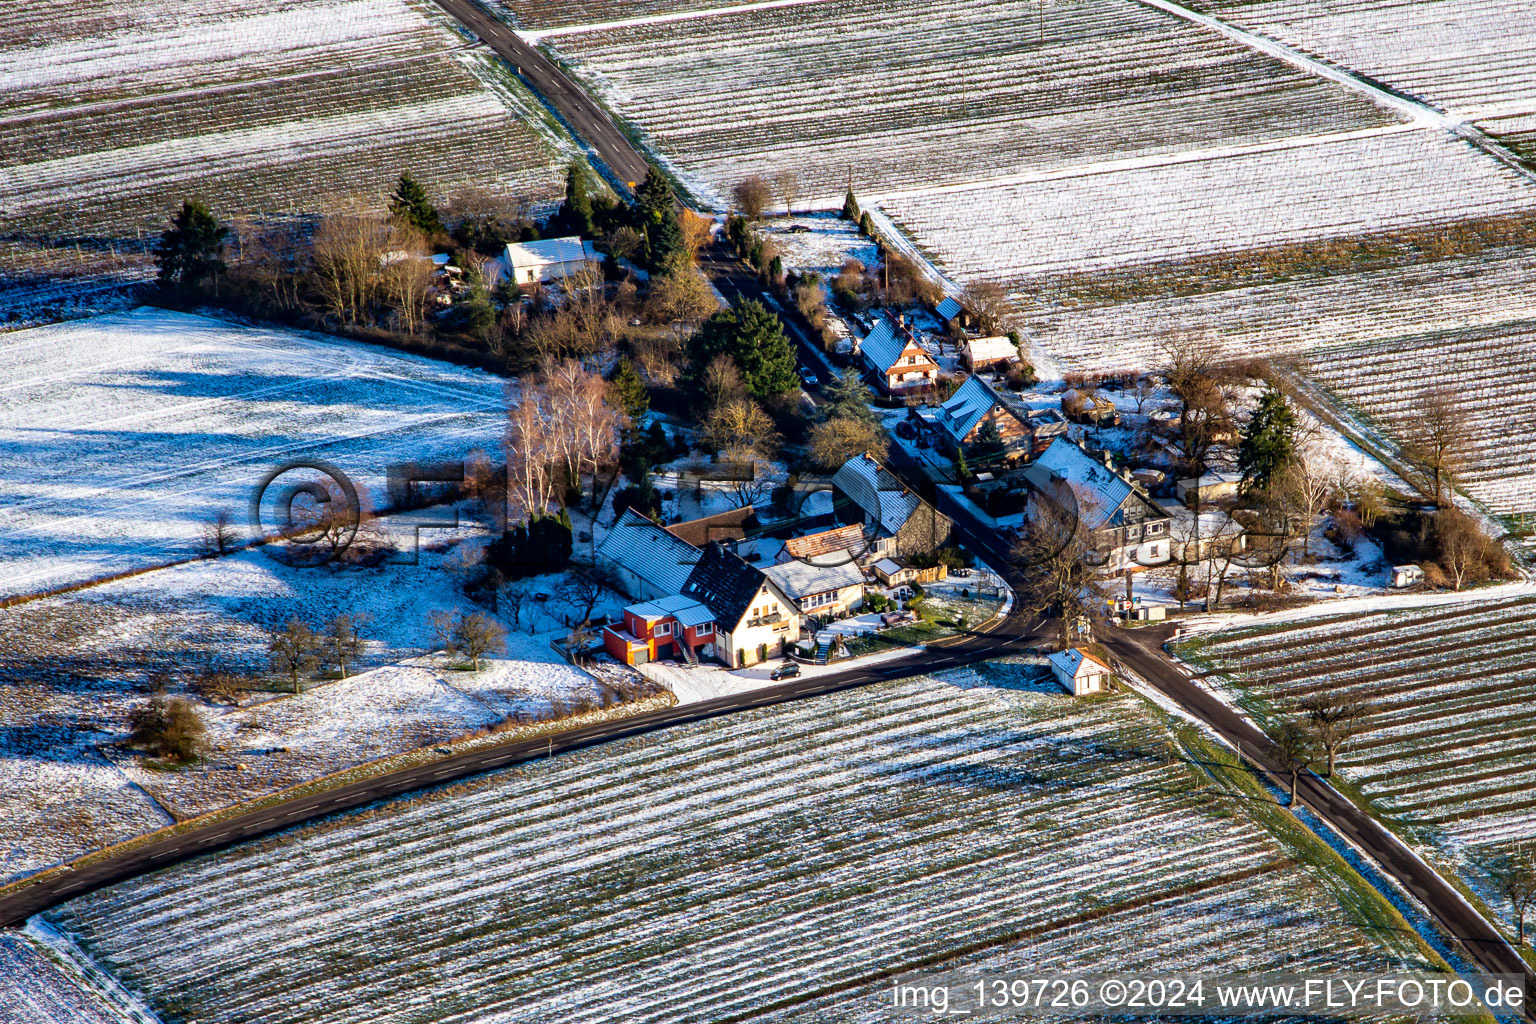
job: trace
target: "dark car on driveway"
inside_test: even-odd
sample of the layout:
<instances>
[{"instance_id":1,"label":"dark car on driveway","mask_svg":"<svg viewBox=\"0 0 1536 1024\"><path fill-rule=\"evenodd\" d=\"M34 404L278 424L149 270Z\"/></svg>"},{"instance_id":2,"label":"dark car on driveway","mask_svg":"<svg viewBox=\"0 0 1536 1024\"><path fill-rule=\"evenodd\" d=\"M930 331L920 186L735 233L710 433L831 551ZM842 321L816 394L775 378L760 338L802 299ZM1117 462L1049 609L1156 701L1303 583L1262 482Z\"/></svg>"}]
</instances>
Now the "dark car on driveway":
<instances>
[{"instance_id":1,"label":"dark car on driveway","mask_svg":"<svg viewBox=\"0 0 1536 1024\"><path fill-rule=\"evenodd\" d=\"M774 669L771 674L771 680L778 680L800 676L801 671L800 666L796 663L792 662L785 662Z\"/></svg>"}]
</instances>

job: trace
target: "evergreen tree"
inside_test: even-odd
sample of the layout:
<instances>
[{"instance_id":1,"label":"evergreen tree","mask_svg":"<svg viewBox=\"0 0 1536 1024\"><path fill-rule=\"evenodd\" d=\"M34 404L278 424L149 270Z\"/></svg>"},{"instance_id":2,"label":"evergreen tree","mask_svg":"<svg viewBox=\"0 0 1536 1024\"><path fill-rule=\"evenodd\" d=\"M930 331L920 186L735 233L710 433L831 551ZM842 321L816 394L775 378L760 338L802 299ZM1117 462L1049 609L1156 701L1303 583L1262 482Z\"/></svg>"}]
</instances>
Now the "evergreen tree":
<instances>
[{"instance_id":1,"label":"evergreen tree","mask_svg":"<svg viewBox=\"0 0 1536 1024\"><path fill-rule=\"evenodd\" d=\"M645 385L630 359L621 358L609 383L609 404L621 409L629 418L633 427L637 429L649 407L649 395Z\"/></svg>"},{"instance_id":2,"label":"evergreen tree","mask_svg":"<svg viewBox=\"0 0 1536 1024\"><path fill-rule=\"evenodd\" d=\"M725 354L732 358L740 368L749 393L755 398L766 399L797 389L800 383L796 368L795 354L778 317L756 300L745 300L713 315L702 325L691 341L691 357L696 368L703 368L718 355Z\"/></svg>"},{"instance_id":3,"label":"evergreen tree","mask_svg":"<svg viewBox=\"0 0 1536 1024\"><path fill-rule=\"evenodd\" d=\"M848 368L833 376L823 387L823 394L830 402L831 416L870 421L878 419L870 405L874 398L873 392L864 382L856 369Z\"/></svg>"},{"instance_id":4,"label":"evergreen tree","mask_svg":"<svg viewBox=\"0 0 1536 1024\"><path fill-rule=\"evenodd\" d=\"M391 213L403 217L413 226L427 235L443 232L443 227L437 211L428 198L425 187L408 173L402 173L389 205Z\"/></svg>"},{"instance_id":5,"label":"evergreen tree","mask_svg":"<svg viewBox=\"0 0 1536 1024\"><path fill-rule=\"evenodd\" d=\"M636 201L643 225L651 225L661 221L664 212L671 212L675 215L676 197L671 184L656 167L650 165L646 177L636 189Z\"/></svg>"},{"instance_id":6,"label":"evergreen tree","mask_svg":"<svg viewBox=\"0 0 1536 1024\"><path fill-rule=\"evenodd\" d=\"M567 169L565 200L560 212L560 220L567 230L583 237L591 237L595 234L593 209L591 199L586 190L577 165L573 162Z\"/></svg>"},{"instance_id":7,"label":"evergreen tree","mask_svg":"<svg viewBox=\"0 0 1536 1024\"><path fill-rule=\"evenodd\" d=\"M189 289L197 287L207 279L223 274L226 268L221 256L222 248L228 229L218 224L206 205L196 200L183 201L180 212L173 218L172 225L162 236L154 251L159 268L158 279L162 286L177 285Z\"/></svg>"},{"instance_id":8,"label":"evergreen tree","mask_svg":"<svg viewBox=\"0 0 1536 1024\"><path fill-rule=\"evenodd\" d=\"M669 275L684 269L689 259L681 230L674 208L669 205L661 210L656 220L646 222L647 261L648 268L654 272Z\"/></svg>"},{"instance_id":9,"label":"evergreen tree","mask_svg":"<svg viewBox=\"0 0 1536 1024\"><path fill-rule=\"evenodd\" d=\"M876 236L872 219L868 212L864 211L861 215L859 221L859 228L862 234L872 239Z\"/></svg>"},{"instance_id":10,"label":"evergreen tree","mask_svg":"<svg viewBox=\"0 0 1536 1024\"><path fill-rule=\"evenodd\" d=\"M841 213L842 218L858 224L862 219L862 213L850 184L847 189Z\"/></svg>"},{"instance_id":11,"label":"evergreen tree","mask_svg":"<svg viewBox=\"0 0 1536 1024\"><path fill-rule=\"evenodd\" d=\"M1272 475L1290 461L1295 455L1298 420L1285 395L1271 385L1261 396L1257 407L1243 430L1237 454L1238 467L1242 474L1245 486L1261 489L1267 485Z\"/></svg>"},{"instance_id":12,"label":"evergreen tree","mask_svg":"<svg viewBox=\"0 0 1536 1024\"><path fill-rule=\"evenodd\" d=\"M976 439L970 444L970 456L977 466L986 466L1002 458L1006 451L1006 446L999 429L994 421L989 420L983 424L977 433Z\"/></svg>"}]
</instances>

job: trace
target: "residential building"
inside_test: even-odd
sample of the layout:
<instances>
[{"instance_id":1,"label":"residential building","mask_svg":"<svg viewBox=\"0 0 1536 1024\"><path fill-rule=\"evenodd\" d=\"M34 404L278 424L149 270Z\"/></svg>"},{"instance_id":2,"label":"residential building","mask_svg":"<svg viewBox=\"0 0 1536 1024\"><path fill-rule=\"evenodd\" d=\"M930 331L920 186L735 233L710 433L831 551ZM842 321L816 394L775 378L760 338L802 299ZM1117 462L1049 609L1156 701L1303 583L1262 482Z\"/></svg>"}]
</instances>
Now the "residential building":
<instances>
[{"instance_id":1,"label":"residential building","mask_svg":"<svg viewBox=\"0 0 1536 1024\"><path fill-rule=\"evenodd\" d=\"M714 616L700 601L676 595L652 601L638 603L624 608L622 622L604 627L602 639L605 650L618 661L631 666L672 657L695 665L700 658L716 658Z\"/></svg>"},{"instance_id":2,"label":"residential building","mask_svg":"<svg viewBox=\"0 0 1536 1024\"><path fill-rule=\"evenodd\" d=\"M907 394L933 386L941 369L929 354L917 341L901 315L894 321L887 317L880 318L859 345L858 349L861 359L882 390L891 395Z\"/></svg>"},{"instance_id":3,"label":"residential building","mask_svg":"<svg viewBox=\"0 0 1536 1024\"><path fill-rule=\"evenodd\" d=\"M1018 348L1010 338L1005 336L968 339L962 344L962 354L965 364L974 372L995 368L1005 369L1011 364L1019 360Z\"/></svg>"},{"instance_id":4,"label":"residential building","mask_svg":"<svg viewBox=\"0 0 1536 1024\"><path fill-rule=\"evenodd\" d=\"M706 545L681 588L681 594L704 605L713 615L716 637L714 654L730 668L740 668L783 655L786 643L799 639L800 617L795 602L760 570L716 541Z\"/></svg>"},{"instance_id":5,"label":"residential building","mask_svg":"<svg viewBox=\"0 0 1536 1024\"><path fill-rule=\"evenodd\" d=\"M538 283L546 284L567 278L588 269L598 269L605 257L594 249L593 244L574 235L560 238L508 244L501 258L505 265L503 269L519 285Z\"/></svg>"},{"instance_id":6,"label":"residential building","mask_svg":"<svg viewBox=\"0 0 1536 1024\"><path fill-rule=\"evenodd\" d=\"M846 524L835 528L789 539L784 542L778 561L783 562L794 560L823 565L845 564L859 561L866 553L870 545L861 524Z\"/></svg>"},{"instance_id":7,"label":"residential building","mask_svg":"<svg viewBox=\"0 0 1536 1024\"><path fill-rule=\"evenodd\" d=\"M611 572L625 593L636 600L647 601L675 595L680 591L701 554L699 548L675 536L654 521L631 508L626 510L596 550L597 564Z\"/></svg>"},{"instance_id":8,"label":"residential building","mask_svg":"<svg viewBox=\"0 0 1536 1024\"><path fill-rule=\"evenodd\" d=\"M1105 571L1120 572L1166 563L1171 558L1170 516L1124 473L1113 468L1107 452L1102 459L1096 458L1070 439L1058 437L1023 474L1030 486L1067 510L1092 534L1105 559Z\"/></svg>"},{"instance_id":9,"label":"residential building","mask_svg":"<svg viewBox=\"0 0 1536 1024\"><path fill-rule=\"evenodd\" d=\"M1054 677L1071 695L1078 696L1106 692L1110 689L1111 668L1092 654L1080 648L1072 648L1049 655L1048 659Z\"/></svg>"},{"instance_id":10,"label":"residential building","mask_svg":"<svg viewBox=\"0 0 1536 1024\"><path fill-rule=\"evenodd\" d=\"M749 528L758 525L754 508L750 504L741 507L665 527L668 533L700 549L710 541L742 541L747 537Z\"/></svg>"},{"instance_id":11,"label":"residential building","mask_svg":"<svg viewBox=\"0 0 1536 1024\"><path fill-rule=\"evenodd\" d=\"M823 619L840 617L861 606L864 598L864 573L851 559L838 563L820 565L803 561L790 561L768 567L762 571L792 601L803 615L813 615Z\"/></svg>"},{"instance_id":12,"label":"residential building","mask_svg":"<svg viewBox=\"0 0 1536 1024\"><path fill-rule=\"evenodd\" d=\"M871 457L865 453L850 460L833 475L834 498L842 497L840 515L857 515L873 537L867 553L870 560L889 557L899 559L929 554L943 546L949 537L953 522L940 513Z\"/></svg>"},{"instance_id":13,"label":"residential building","mask_svg":"<svg viewBox=\"0 0 1536 1024\"><path fill-rule=\"evenodd\" d=\"M989 423L996 427L1004 444L1004 462L1016 462L1033 454L1033 430L1027 411L1003 396L983 378L973 375L966 380L950 399L940 405L935 415L935 423L946 438L953 453L957 454L976 442L985 425Z\"/></svg>"}]
</instances>

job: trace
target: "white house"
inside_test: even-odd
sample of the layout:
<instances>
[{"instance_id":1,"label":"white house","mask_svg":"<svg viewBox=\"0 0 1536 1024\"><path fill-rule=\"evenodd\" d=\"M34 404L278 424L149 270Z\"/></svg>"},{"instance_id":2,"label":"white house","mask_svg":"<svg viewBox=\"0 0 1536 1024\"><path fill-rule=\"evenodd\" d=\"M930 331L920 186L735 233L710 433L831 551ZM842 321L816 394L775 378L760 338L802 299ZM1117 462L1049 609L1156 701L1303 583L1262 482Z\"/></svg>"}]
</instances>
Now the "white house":
<instances>
[{"instance_id":1,"label":"white house","mask_svg":"<svg viewBox=\"0 0 1536 1024\"><path fill-rule=\"evenodd\" d=\"M858 351L865 365L887 394L899 395L932 386L939 376L940 368L926 350L918 343L902 316L895 321L882 316L858 346Z\"/></svg>"},{"instance_id":2,"label":"white house","mask_svg":"<svg viewBox=\"0 0 1536 1024\"><path fill-rule=\"evenodd\" d=\"M1172 555L1169 525L1172 518L1125 474L1089 454L1079 444L1059 436L1023 474L1030 485L1048 498L1060 504L1092 533L1106 558L1105 571L1119 572L1167 563Z\"/></svg>"},{"instance_id":3,"label":"white house","mask_svg":"<svg viewBox=\"0 0 1536 1024\"><path fill-rule=\"evenodd\" d=\"M559 238L508 244L502 257L506 271L517 284L547 283L569 277L586 269L595 268L604 261L604 256L595 250L591 243L575 235Z\"/></svg>"},{"instance_id":4,"label":"white house","mask_svg":"<svg viewBox=\"0 0 1536 1024\"><path fill-rule=\"evenodd\" d=\"M1110 685L1111 668L1082 648L1071 648L1050 655L1048 659L1053 675L1059 684L1071 694L1077 696L1107 692Z\"/></svg>"},{"instance_id":5,"label":"white house","mask_svg":"<svg viewBox=\"0 0 1536 1024\"><path fill-rule=\"evenodd\" d=\"M864 573L850 558L835 564L815 564L803 561L790 561L768 567L763 571L785 595L795 601L801 613L821 617L840 616L861 606L864 594Z\"/></svg>"},{"instance_id":6,"label":"white house","mask_svg":"<svg viewBox=\"0 0 1536 1024\"><path fill-rule=\"evenodd\" d=\"M786 644L799 639L800 615L795 603L761 570L745 561L718 542L711 542L705 546L698 563L693 566L681 589L681 594L704 605L715 618L715 656L731 668L740 668L783 655Z\"/></svg>"},{"instance_id":7,"label":"white house","mask_svg":"<svg viewBox=\"0 0 1536 1024\"><path fill-rule=\"evenodd\" d=\"M631 508L626 510L595 552L597 562L611 572L628 595L641 602L677 595L701 556L699 548L676 536L645 516Z\"/></svg>"}]
</instances>

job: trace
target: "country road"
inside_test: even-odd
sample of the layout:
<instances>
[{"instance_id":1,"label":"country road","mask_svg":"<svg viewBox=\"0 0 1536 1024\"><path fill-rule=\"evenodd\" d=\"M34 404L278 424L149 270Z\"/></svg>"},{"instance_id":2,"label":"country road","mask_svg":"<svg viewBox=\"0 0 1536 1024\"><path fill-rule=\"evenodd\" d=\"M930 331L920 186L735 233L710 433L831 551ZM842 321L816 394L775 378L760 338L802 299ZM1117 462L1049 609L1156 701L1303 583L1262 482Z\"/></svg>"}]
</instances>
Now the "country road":
<instances>
[{"instance_id":1,"label":"country road","mask_svg":"<svg viewBox=\"0 0 1536 1024\"><path fill-rule=\"evenodd\" d=\"M645 176L649 165L606 113L583 89L571 82L555 64L473 0L435 0L439 5L515 68L518 74L535 89L572 132L607 166L620 184L639 183Z\"/></svg>"}]
</instances>

